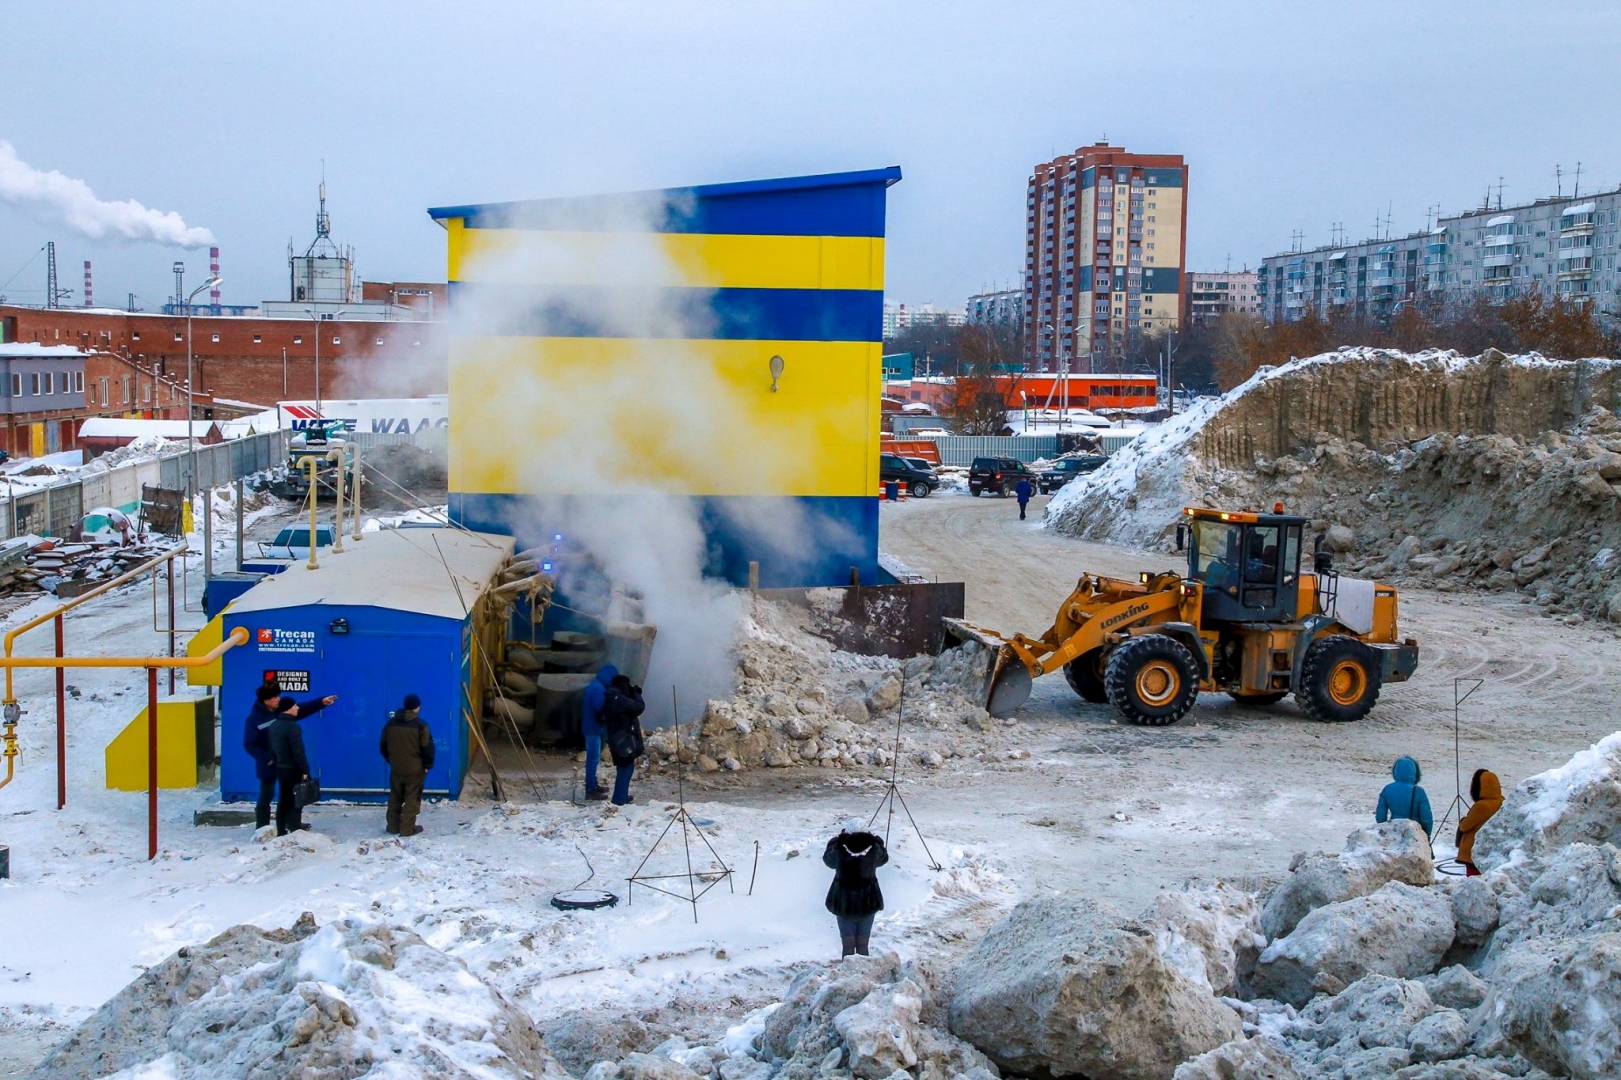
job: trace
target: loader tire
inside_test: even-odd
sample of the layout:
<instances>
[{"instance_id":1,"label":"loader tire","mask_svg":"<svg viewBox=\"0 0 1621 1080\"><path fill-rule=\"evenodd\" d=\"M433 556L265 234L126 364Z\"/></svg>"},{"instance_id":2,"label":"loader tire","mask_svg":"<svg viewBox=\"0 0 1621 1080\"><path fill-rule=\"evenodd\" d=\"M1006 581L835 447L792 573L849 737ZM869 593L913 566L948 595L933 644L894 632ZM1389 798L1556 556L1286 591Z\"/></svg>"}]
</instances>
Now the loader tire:
<instances>
[{"instance_id":1,"label":"loader tire","mask_svg":"<svg viewBox=\"0 0 1621 1080\"><path fill-rule=\"evenodd\" d=\"M1064 674L1069 686L1085 701L1095 704L1107 704L1109 700L1102 669L1103 649L1094 649L1064 665Z\"/></svg>"},{"instance_id":2,"label":"loader tire","mask_svg":"<svg viewBox=\"0 0 1621 1080\"><path fill-rule=\"evenodd\" d=\"M1107 662L1104 681L1109 702L1130 722L1142 725L1163 726L1175 723L1192 707L1198 692L1198 671L1192 653L1181 643L1166 635L1148 634L1131 638L1114 648Z\"/></svg>"},{"instance_id":3,"label":"loader tire","mask_svg":"<svg viewBox=\"0 0 1621 1080\"><path fill-rule=\"evenodd\" d=\"M1347 722L1359 720L1369 712L1376 702L1381 688L1381 674L1370 650L1356 639L1343 635L1331 635L1315 642L1309 646L1302 665L1301 685L1295 694L1296 700L1306 714L1316 720L1328 722Z\"/></svg>"}]
</instances>

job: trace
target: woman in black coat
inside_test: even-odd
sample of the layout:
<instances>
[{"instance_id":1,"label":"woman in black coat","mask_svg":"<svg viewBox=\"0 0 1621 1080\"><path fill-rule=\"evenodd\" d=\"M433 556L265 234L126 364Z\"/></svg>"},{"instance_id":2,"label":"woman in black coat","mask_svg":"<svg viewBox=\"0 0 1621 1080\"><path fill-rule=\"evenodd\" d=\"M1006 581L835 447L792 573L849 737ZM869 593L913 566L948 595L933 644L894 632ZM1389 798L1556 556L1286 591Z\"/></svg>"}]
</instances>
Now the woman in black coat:
<instances>
[{"instance_id":1,"label":"woman in black coat","mask_svg":"<svg viewBox=\"0 0 1621 1080\"><path fill-rule=\"evenodd\" d=\"M877 879L877 869L888 861L887 849L882 839L864 829L858 821L848 821L839 834L828 841L823 857L824 864L836 872L826 898L826 908L836 917L842 942L843 956L855 954L869 955L869 941L875 914L883 908L883 898Z\"/></svg>"}]
</instances>

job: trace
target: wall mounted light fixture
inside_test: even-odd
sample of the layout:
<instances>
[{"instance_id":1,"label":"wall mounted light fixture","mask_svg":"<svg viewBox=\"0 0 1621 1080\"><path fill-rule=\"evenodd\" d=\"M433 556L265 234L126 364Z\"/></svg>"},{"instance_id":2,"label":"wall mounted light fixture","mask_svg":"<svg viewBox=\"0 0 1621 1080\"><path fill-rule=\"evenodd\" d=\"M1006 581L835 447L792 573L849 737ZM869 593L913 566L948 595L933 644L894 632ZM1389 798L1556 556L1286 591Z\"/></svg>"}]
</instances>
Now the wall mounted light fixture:
<instances>
[{"instance_id":1,"label":"wall mounted light fixture","mask_svg":"<svg viewBox=\"0 0 1621 1080\"><path fill-rule=\"evenodd\" d=\"M774 392L778 391L778 382L784 370L784 359L779 355L774 355L770 358L769 367L772 378L771 390Z\"/></svg>"}]
</instances>

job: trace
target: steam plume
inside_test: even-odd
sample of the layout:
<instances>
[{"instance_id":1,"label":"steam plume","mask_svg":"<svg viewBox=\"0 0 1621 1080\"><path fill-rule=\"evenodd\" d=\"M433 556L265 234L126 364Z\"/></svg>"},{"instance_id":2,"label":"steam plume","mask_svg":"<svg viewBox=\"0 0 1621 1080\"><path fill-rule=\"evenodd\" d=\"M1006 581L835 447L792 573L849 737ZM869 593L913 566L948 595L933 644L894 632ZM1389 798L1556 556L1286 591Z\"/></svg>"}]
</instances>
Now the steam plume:
<instances>
[{"instance_id":1,"label":"steam plume","mask_svg":"<svg viewBox=\"0 0 1621 1080\"><path fill-rule=\"evenodd\" d=\"M37 216L62 223L88 238L155 242L189 249L216 243L213 233L205 228L188 226L178 213L153 210L134 200L111 202L99 199L86 183L56 171L43 172L21 160L10 143L0 139L0 201L28 210Z\"/></svg>"}]
</instances>

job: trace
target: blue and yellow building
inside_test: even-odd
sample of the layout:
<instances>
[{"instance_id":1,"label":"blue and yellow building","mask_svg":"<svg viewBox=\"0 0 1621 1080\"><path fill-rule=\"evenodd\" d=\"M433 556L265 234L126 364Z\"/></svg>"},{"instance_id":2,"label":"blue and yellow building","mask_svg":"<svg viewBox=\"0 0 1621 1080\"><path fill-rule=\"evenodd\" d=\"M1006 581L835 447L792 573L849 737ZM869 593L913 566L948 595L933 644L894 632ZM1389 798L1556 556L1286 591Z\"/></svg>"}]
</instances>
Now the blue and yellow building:
<instances>
[{"instance_id":1,"label":"blue and yellow building","mask_svg":"<svg viewBox=\"0 0 1621 1080\"><path fill-rule=\"evenodd\" d=\"M891 168L607 196L445 207L428 211L447 231L452 334L450 388L450 513L472 529L515 533L522 548L571 527L569 518L616 506L666 506L674 499L702 524L708 573L741 584L754 560L765 586L822 585L877 581L877 483L880 419L885 199L901 170Z\"/></svg>"}]
</instances>

